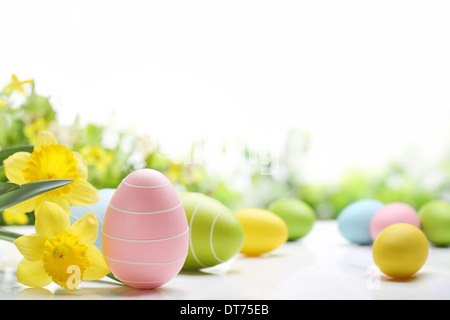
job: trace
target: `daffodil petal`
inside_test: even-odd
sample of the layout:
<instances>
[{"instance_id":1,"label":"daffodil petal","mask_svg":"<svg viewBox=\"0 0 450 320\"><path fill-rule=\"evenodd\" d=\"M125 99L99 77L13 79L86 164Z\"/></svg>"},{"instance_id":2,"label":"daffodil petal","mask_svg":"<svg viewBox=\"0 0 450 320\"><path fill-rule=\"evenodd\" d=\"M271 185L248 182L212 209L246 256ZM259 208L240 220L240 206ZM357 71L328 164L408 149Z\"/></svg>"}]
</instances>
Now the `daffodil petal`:
<instances>
[{"instance_id":1,"label":"daffodil petal","mask_svg":"<svg viewBox=\"0 0 450 320\"><path fill-rule=\"evenodd\" d=\"M86 180L80 179L75 182L72 189L66 196L71 205L81 206L84 205L88 205L97 203L99 199L99 195L97 189L95 188L88 182Z\"/></svg>"},{"instance_id":2,"label":"daffodil petal","mask_svg":"<svg viewBox=\"0 0 450 320\"><path fill-rule=\"evenodd\" d=\"M42 255L45 250L45 244L46 238L36 233L34 234L18 237L14 242L17 248L24 257L30 261L36 261L40 259Z\"/></svg>"},{"instance_id":3,"label":"daffodil petal","mask_svg":"<svg viewBox=\"0 0 450 320\"><path fill-rule=\"evenodd\" d=\"M56 204L61 207L67 215L70 215L71 209L70 204L66 198L64 197L52 197L43 195L38 198L37 203L35 210L35 214L37 218L41 209L41 205L45 202L52 202Z\"/></svg>"},{"instance_id":4,"label":"daffodil petal","mask_svg":"<svg viewBox=\"0 0 450 320\"><path fill-rule=\"evenodd\" d=\"M77 161L77 171L81 179L87 180L88 176L88 165L86 161L81 154L77 152L73 152L73 155L74 157Z\"/></svg>"},{"instance_id":5,"label":"daffodil petal","mask_svg":"<svg viewBox=\"0 0 450 320\"><path fill-rule=\"evenodd\" d=\"M44 268L44 264L41 260L35 261L30 261L24 258L18 265L16 274L17 276L17 281L25 285L33 287L43 287L49 285L52 281L51 277L47 274Z\"/></svg>"},{"instance_id":6,"label":"daffodil petal","mask_svg":"<svg viewBox=\"0 0 450 320\"><path fill-rule=\"evenodd\" d=\"M39 214L36 216L35 227L37 233L42 236L49 239L57 235L66 230L70 227L70 218L62 208L53 202L46 201L41 204L39 211Z\"/></svg>"},{"instance_id":7,"label":"daffodil petal","mask_svg":"<svg viewBox=\"0 0 450 320\"><path fill-rule=\"evenodd\" d=\"M89 262L89 266L84 272L83 276L83 280L91 281L100 279L104 277L109 273L109 269L107 265L104 257L100 250L95 246L90 246L86 252Z\"/></svg>"},{"instance_id":8,"label":"daffodil petal","mask_svg":"<svg viewBox=\"0 0 450 320\"><path fill-rule=\"evenodd\" d=\"M58 144L58 142L56 138L51 132L43 130L39 132L36 138L36 141L34 145L34 149L36 150L40 149L42 145L45 145Z\"/></svg>"},{"instance_id":9,"label":"daffodil petal","mask_svg":"<svg viewBox=\"0 0 450 320\"><path fill-rule=\"evenodd\" d=\"M9 181L14 183L21 184L27 183L22 172L26 167L26 162L30 160L30 153L26 152L16 152L3 161L4 168L5 174Z\"/></svg>"},{"instance_id":10,"label":"daffodil petal","mask_svg":"<svg viewBox=\"0 0 450 320\"><path fill-rule=\"evenodd\" d=\"M74 223L72 225L69 229L68 232L77 236L78 236L80 243L89 247L93 245L97 239L98 229L98 221L96 216L92 213L87 213Z\"/></svg>"},{"instance_id":11,"label":"daffodil petal","mask_svg":"<svg viewBox=\"0 0 450 320\"><path fill-rule=\"evenodd\" d=\"M35 208L38 198L39 197L36 197L29 199L22 202L13 206L8 208L7 210L13 213L23 213L32 212Z\"/></svg>"}]
</instances>

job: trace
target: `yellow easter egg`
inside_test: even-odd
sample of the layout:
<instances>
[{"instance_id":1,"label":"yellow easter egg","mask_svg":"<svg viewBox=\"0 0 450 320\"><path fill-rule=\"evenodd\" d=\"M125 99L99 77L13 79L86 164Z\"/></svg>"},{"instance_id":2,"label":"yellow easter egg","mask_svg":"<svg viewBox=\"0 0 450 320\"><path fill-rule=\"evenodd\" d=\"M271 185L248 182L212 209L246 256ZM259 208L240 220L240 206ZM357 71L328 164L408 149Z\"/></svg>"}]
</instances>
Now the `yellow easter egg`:
<instances>
[{"instance_id":1,"label":"yellow easter egg","mask_svg":"<svg viewBox=\"0 0 450 320\"><path fill-rule=\"evenodd\" d=\"M403 278L410 277L422 268L426 261L428 256L428 241L424 233L418 228L410 224L404 223L398 223L387 227L380 232L374 242L372 251L374 262L384 274L394 278Z\"/></svg>"},{"instance_id":2,"label":"yellow easter egg","mask_svg":"<svg viewBox=\"0 0 450 320\"><path fill-rule=\"evenodd\" d=\"M244 228L244 242L240 252L250 256L256 256L274 250L286 242L288 238L288 229L284 220L277 215L267 210L256 208L247 208L238 210L235 213Z\"/></svg>"}]
</instances>

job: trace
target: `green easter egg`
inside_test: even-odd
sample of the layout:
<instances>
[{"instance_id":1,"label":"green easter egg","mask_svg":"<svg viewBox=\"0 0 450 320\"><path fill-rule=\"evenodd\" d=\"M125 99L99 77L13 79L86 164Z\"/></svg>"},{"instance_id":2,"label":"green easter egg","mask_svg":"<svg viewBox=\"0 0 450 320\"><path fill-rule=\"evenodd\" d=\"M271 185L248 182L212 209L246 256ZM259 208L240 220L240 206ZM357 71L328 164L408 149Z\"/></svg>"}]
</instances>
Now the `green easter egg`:
<instances>
[{"instance_id":1,"label":"green easter egg","mask_svg":"<svg viewBox=\"0 0 450 320\"><path fill-rule=\"evenodd\" d=\"M288 241L296 240L304 236L310 232L312 228L315 221L316 217L314 210L307 204L301 200L292 198L284 199L277 200L273 202L269 205L268 210L276 214L282 218L286 222L288 229Z\"/></svg>"},{"instance_id":2,"label":"green easter egg","mask_svg":"<svg viewBox=\"0 0 450 320\"><path fill-rule=\"evenodd\" d=\"M244 231L242 226L236 215L227 207L217 200L200 193L183 192L179 194L185 210L188 223L190 236L188 254L183 269L188 270L197 270L202 268L211 267L224 262L228 260L237 254L241 248L244 242Z\"/></svg>"},{"instance_id":3,"label":"green easter egg","mask_svg":"<svg viewBox=\"0 0 450 320\"><path fill-rule=\"evenodd\" d=\"M450 203L443 201L438 200L434 200L427 203L421 207L418 213L420 218L422 231L424 232L430 242L438 246L445 246L450 244Z\"/></svg>"}]
</instances>

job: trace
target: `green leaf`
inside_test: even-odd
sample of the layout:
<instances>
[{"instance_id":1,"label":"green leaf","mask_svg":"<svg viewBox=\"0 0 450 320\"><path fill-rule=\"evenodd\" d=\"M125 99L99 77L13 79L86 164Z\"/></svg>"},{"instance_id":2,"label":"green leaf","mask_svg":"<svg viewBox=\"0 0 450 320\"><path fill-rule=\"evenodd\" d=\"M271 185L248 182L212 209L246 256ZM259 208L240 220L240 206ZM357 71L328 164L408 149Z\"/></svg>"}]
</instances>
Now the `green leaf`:
<instances>
[{"instance_id":1,"label":"green leaf","mask_svg":"<svg viewBox=\"0 0 450 320\"><path fill-rule=\"evenodd\" d=\"M1 211L10 207L41 194L58 188L68 184L75 180L69 179L53 179L51 180L46 180L28 183L22 185L17 189L4 194L0 196L0 211Z\"/></svg>"},{"instance_id":2,"label":"green leaf","mask_svg":"<svg viewBox=\"0 0 450 320\"><path fill-rule=\"evenodd\" d=\"M23 236L23 234L16 233L5 229L4 228L0 228L0 240L5 240L11 242L15 242L13 241L21 236Z\"/></svg>"},{"instance_id":3,"label":"green leaf","mask_svg":"<svg viewBox=\"0 0 450 320\"><path fill-rule=\"evenodd\" d=\"M4 182L0 183L0 195L13 191L20 188L20 185L14 183L8 182Z\"/></svg>"},{"instance_id":4,"label":"green leaf","mask_svg":"<svg viewBox=\"0 0 450 320\"><path fill-rule=\"evenodd\" d=\"M3 160L7 159L8 157L17 152L21 152L23 151L32 153L31 152L33 151L34 147L33 145L21 145L23 146L18 146L5 149L1 150L0 153L0 168L3 164Z\"/></svg>"}]
</instances>

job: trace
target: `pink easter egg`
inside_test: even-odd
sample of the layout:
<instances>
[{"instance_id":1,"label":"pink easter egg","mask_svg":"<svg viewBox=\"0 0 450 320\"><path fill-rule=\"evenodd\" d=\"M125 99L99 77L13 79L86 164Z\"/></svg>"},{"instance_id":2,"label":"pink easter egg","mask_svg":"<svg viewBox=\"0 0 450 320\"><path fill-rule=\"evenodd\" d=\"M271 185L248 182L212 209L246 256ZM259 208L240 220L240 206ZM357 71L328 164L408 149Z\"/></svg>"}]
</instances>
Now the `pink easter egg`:
<instances>
[{"instance_id":1,"label":"pink easter egg","mask_svg":"<svg viewBox=\"0 0 450 320\"><path fill-rule=\"evenodd\" d=\"M189 242L189 232L186 215L181 201L174 187L162 173L152 169L141 169L133 172L124 178L116 190L110 201L104 217L102 233L102 248L108 267L115 277L131 287L142 289L150 289L158 287L166 283L175 277L183 266L187 255Z\"/></svg>"},{"instance_id":2,"label":"pink easter egg","mask_svg":"<svg viewBox=\"0 0 450 320\"><path fill-rule=\"evenodd\" d=\"M373 241L383 229L393 224L400 223L407 223L415 226L420 229L420 219L415 209L405 203L397 202L388 204L379 209L374 215L371 220L370 227L370 233Z\"/></svg>"}]
</instances>

